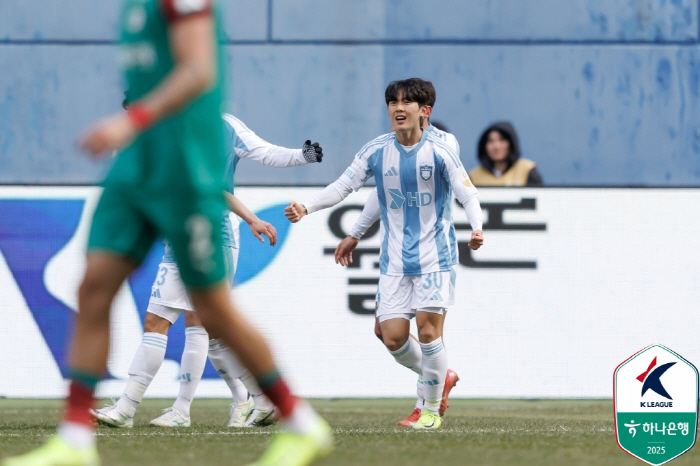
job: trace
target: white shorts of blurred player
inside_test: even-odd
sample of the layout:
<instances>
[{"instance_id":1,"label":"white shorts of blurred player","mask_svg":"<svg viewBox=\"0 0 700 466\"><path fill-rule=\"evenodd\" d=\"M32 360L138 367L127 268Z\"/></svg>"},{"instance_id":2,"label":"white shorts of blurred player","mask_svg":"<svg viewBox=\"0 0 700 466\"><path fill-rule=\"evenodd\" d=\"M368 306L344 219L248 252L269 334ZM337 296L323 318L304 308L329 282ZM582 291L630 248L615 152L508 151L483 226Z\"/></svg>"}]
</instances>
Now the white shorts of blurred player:
<instances>
[{"instance_id":1,"label":"white shorts of blurred player","mask_svg":"<svg viewBox=\"0 0 700 466\"><path fill-rule=\"evenodd\" d=\"M400 318L409 320L415 316L416 311L422 311L443 314L454 302L456 272L452 269L448 271L436 272L414 276L396 276L380 275L377 297L377 309L376 316L380 323L391 319Z\"/></svg>"},{"instance_id":2,"label":"white shorts of blurred player","mask_svg":"<svg viewBox=\"0 0 700 466\"><path fill-rule=\"evenodd\" d=\"M174 324L183 311L195 312L183 281L176 264L172 263L161 263L156 277L152 286L152 291L147 311ZM224 247L224 253L226 262L227 274L228 279L232 286L238 259L239 248L233 247Z\"/></svg>"}]
</instances>

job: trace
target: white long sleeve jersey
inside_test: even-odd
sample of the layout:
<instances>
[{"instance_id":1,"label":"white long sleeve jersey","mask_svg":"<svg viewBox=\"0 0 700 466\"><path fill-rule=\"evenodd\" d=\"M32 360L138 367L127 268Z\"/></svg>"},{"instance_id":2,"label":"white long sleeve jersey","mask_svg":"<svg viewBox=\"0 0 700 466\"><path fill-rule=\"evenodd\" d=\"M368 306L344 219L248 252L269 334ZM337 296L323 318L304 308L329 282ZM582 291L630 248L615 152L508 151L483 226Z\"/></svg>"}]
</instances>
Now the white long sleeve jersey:
<instances>
[{"instance_id":1,"label":"white long sleeve jersey","mask_svg":"<svg viewBox=\"0 0 700 466\"><path fill-rule=\"evenodd\" d=\"M240 120L231 114L223 114L225 145L227 156L225 179L227 192L233 193L235 172L238 162L242 159L250 159L270 167L293 167L306 164L302 149L290 149L274 145L259 137ZM239 228L238 216L231 212L225 212L221 223L223 239L223 246L228 247L238 247L236 233ZM162 260L163 263L175 263L175 258L169 244L165 241L165 253Z\"/></svg>"},{"instance_id":2,"label":"white long sleeve jersey","mask_svg":"<svg viewBox=\"0 0 700 466\"><path fill-rule=\"evenodd\" d=\"M398 143L394 133L383 135L368 143L355 157L354 161L338 180L304 204L310 213L338 202L354 190L358 190L371 176L375 176L381 217L380 273L394 276L427 274L438 271L447 271L458 262L457 244L451 210L453 192L462 205L466 205L470 200L478 202L476 196L477 192L460 161L456 145L447 144L439 134L426 130L418 144L408 152ZM470 220L474 229L481 229L481 216Z\"/></svg>"}]
</instances>

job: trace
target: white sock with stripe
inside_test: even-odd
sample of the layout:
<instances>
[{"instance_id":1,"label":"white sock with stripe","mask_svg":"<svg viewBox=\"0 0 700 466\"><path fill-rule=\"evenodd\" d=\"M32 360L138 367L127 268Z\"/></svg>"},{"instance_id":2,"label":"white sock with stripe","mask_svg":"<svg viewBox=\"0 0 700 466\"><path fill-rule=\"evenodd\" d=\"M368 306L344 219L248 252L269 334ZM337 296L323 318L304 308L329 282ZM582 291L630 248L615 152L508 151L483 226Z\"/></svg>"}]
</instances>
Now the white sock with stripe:
<instances>
[{"instance_id":1,"label":"white sock with stripe","mask_svg":"<svg viewBox=\"0 0 700 466\"><path fill-rule=\"evenodd\" d=\"M117 403L118 410L123 414L130 417L134 416L137 406L141 401L147 388L162 365L166 351L168 336L152 332L145 332L129 369L129 379L124 392Z\"/></svg>"},{"instance_id":2,"label":"white sock with stripe","mask_svg":"<svg viewBox=\"0 0 700 466\"><path fill-rule=\"evenodd\" d=\"M432 342L426 344L420 343L421 350L423 355L422 366L424 401L424 409L436 414L438 413L445 381L446 374L448 367L447 355L442 342L442 338L440 336Z\"/></svg>"},{"instance_id":3,"label":"white sock with stripe","mask_svg":"<svg viewBox=\"0 0 700 466\"><path fill-rule=\"evenodd\" d=\"M225 381L231 392L233 401L240 403L245 402L248 398L248 392L243 383L239 380L231 369L227 366L227 356L228 348L220 339L213 339L209 341L209 347L208 356L210 361L217 372Z\"/></svg>"},{"instance_id":4,"label":"white sock with stripe","mask_svg":"<svg viewBox=\"0 0 700 466\"><path fill-rule=\"evenodd\" d=\"M203 327L196 326L185 328L186 336L185 345L181 360L180 377L180 389L176 400L172 407L178 410L186 417L190 417L190 407L194 397L198 384L201 379L205 366L207 358L209 335Z\"/></svg>"},{"instance_id":5,"label":"white sock with stripe","mask_svg":"<svg viewBox=\"0 0 700 466\"><path fill-rule=\"evenodd\" d=\"M420 375L422 374L422 360L421 347L418 342L409 336L407 342L400 348L394 351L389 350L389 351L398 363L406 367Z\"/></svg>"},{"instance_id":6,"label":"white sock with stripe","mask_svg":"<svg viewBox=\"0 0 700 466\"><path fill-rule=\"evenodd\" d=\"M239 379L247 391L253 399L255 404L255 408L263 411L272 409L274 406L270 400L263 394L254 377L251 376L247 369L244 368L235 355L226 345L222 340L213 340L210 343L210 352L212 347L212 342L220 348L226 371L231 374L233 378Z\"/></svg>"}]
</instances>

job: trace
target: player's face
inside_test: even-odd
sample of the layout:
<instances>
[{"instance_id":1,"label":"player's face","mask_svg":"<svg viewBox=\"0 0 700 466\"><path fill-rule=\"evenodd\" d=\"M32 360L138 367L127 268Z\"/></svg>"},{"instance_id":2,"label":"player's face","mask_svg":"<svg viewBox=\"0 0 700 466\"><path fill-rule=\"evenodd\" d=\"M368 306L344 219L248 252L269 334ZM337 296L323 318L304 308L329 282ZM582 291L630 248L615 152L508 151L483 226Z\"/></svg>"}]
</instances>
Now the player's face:
<instances>
[{"instance_id":1,"label":"player's face","mask_svg":"<svg viewBox=\"0 0 700 466\"><path fill-rule=\"evenodd\" d=\"M510 152L510 144L508 140L503 137L499 131L493 129L489 134L486 146L486 151L489 158L495 162L501 162L506 161Z\"/></svg>"},{"instance_id":2,"label":"player's face","mask_svg":"<svg viewBox=\"0 0 700 466\"><path fill-rule=\"evenodd\" d=\"M426 106L420 108L417 102L411 101L404 97L402 92L398 94L398 95L396 100L388 102L388 114L392 124L393 129L396 131L405 131L419 126L420 117L424 116Z\"/></svg>"}]
</instances>

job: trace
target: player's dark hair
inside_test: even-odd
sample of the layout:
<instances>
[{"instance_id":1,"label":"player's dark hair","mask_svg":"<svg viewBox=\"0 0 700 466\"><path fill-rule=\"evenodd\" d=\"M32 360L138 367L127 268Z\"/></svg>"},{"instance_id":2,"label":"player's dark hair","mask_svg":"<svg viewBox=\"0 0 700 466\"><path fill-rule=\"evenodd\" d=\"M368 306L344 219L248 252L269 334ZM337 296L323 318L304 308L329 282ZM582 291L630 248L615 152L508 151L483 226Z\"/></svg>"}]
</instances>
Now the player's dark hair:
<instances>
[{"instance_id":1,"label":"player's dark hair","mask_svg":"<svg viewBox=\"0 0 700 466\"><path fill-rule=\"evenodd\" d=\"M124 90L124 98L122 102L122 106L125 110L128 109L129 105L130 105L129 92L127 89L125 92Z\"/></svg>"},{"instance_id":2,"label":"player's dark hair","mask_svg":"<svg viewBox=\"0 0 700 466\"><path fill-rule=\"evenodd\" d=\"M425 81L419 78L408 78L410 79L393 81L387 86L385 93L385 100L387 105L393 101L397 101L399 94L403 94L404 99L418 103L420 107L431 104L431 93L430 89L432 89L432 101L434 104L435 98L434 87L429 81Z\"/></svg>"},{"instance_id":3,"label":"player's dark hair","mask_svg":"<svg viewBox=\"0 0 700 466\"><path fill-rule=\"evenodd\" d=\"M436 100L436 93L435 88L432 83L433 82L427 81L423 81L423 84L428 94L428 102L425 104L431 107L431 108L434 107Z\"/></svg>"}]
</instances>

